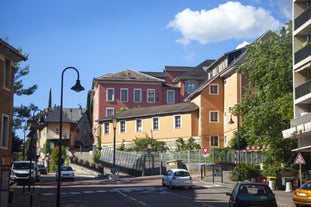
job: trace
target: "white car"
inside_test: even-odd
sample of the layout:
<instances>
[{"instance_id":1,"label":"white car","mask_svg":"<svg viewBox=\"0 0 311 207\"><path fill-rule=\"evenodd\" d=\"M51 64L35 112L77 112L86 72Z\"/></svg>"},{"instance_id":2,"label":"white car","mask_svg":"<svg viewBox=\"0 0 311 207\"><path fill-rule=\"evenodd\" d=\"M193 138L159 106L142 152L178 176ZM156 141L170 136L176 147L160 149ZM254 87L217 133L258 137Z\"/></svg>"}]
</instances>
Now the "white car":
<instances>
[{"instance_id":1,"label":"white car","mask_svg":"<svg viewBox=\"0 0 311 207\"><path fill-rule=\"evenodd\" d=\"M162 177L162 185L164 186L168 186L171 188L169 189L174 189L176 187L186 187L190 189L192 188L192 178L189 172L190 171L188 171L184 169L169 169Z\"/></svg>"},{"instance_id":2,"label":"white car","mask_svg":"<svg viewBox=\"0 0 311 207\"><path fill-rule=\"evenodd\" d=\"M60 173L61 173L60 176L61 174L60 178L63 179L69 179L74 180L75 173L74 172L74 171L71 166L61 166ZM56 181L58 178L58 169L56 172Z\"/></svg>"}]
</instances>

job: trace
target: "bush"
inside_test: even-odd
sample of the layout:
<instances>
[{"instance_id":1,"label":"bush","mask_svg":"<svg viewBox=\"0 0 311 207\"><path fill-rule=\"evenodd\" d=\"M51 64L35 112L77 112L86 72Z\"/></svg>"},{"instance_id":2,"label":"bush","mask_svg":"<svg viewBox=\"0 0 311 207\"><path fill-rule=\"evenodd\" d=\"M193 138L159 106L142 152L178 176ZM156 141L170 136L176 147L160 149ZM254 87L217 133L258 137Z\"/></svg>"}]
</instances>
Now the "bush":
<instances>
[{"instance_id":1,"label":"bush","mask_svg":"<svg viewBox=\"0 0 311 207\"><path fill-rule=\"evenodd\" d=\"M89 160L88 162L87 160L83 162L83 166L88 167L89 167Z\"/></svg>"},{"instance_id":2,"label":"bush","mask_svg":"<svg viewBox=\"0 0 311 207\"><path fill-rule=\"evenodd\" d=\"M239 177L239 170L238 166L235 166L232 172L232 175L230 176L231 180L237 181L238 180L242 181L247 180L258 180L261 176L261 172L259 166L256 166L251 164L245 163L241 163L240 166L240 180Z\"/></svg>"}]
</instances>

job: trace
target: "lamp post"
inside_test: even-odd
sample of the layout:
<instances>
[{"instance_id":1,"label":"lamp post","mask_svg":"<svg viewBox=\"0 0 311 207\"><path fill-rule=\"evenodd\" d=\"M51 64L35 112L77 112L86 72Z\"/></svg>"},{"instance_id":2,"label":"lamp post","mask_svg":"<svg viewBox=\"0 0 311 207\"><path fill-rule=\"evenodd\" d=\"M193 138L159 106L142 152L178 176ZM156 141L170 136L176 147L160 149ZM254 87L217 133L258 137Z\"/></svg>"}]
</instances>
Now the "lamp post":
<instances>
[{"instance_id":1,"label":"lamp post","mask_svg":"<svg viewBox=\"0 0 311 207\"><path fill-rule=\"evenodd\" d=\"M26 141L25 143L26 133L27 127L26 123L24 127L23 125L24 138L23 139L23 160L25 160L25 147Z\"/></svg>"},{"instance_id":2,"label":"lamp post","mask_svg":"<svg viewBox=\"0 0 311 207\"><path fill-rule=\"evenodd\" d=\"M117 118L114 118L112 119L113 123L113 168L115 168L115 162L116 146L116 130L117 122Z\"/></svg>"},{"instance_id":3,"label":"lamp post","mask_svg":"<svg viewBox=\"0 0 311 207\"><path fill-rule=\"evenodd\" d=\"M237 129L238 145L238 181L240 181L240 126L239 115L237 115ZM230 118L230 119L228 123L230 124L234 124L235 123L232 118L232 113L231 111Z\"/></svg>"},{"instance_id":4,"label":"lamp post","mask_svg":"<svg viewBox=\"0 0 311 207\"><path fill-rule=\"evenodd\" d=\"M83 90L84 90L84 88L80 83L79 75L79 71L74 67L65 67L67 68L63 69L61 77L61 86L60 105L60 111L59 118L60 116L59 123L59 143L58 162L58 167L57 186L57 201L56 206L59 207L60 207L60 193L61 175L61 170L62 160L61 162L62 156L62 125L63 117L62 119L63 111L63 86L64 72L69 69L72 69L76 71L77 75L77 79L75 85L70 88L76 92L79 92Z\"/></svg>"},{"instance_id":5,"label":"lamp post","mask_svg":"<svg viewBox=\"0 0 311 207\"><path fill-rule=\"evenodd\" d=\"M31 173L33 168L33 173L36 174L36 169L34 167L32 163L33 157L33 149L34 145L33 141L37 139L37 125L38 127L37 119L35 119L35 112L39 111L42 112L41 110L37 109L38 110L34 110L31 123L30 139L29 148L29 169L28 192L30 192L30 203L29 206L32 207L33 199L34 188L34 184L36 177L36 175L32 179L32 175ZM42 115L39 115L39 124L40 124L44 123L44 119ZM33 190L31 193L30 191L30 187L32 182L33 184Z\"/></svg>"}]
</instances>

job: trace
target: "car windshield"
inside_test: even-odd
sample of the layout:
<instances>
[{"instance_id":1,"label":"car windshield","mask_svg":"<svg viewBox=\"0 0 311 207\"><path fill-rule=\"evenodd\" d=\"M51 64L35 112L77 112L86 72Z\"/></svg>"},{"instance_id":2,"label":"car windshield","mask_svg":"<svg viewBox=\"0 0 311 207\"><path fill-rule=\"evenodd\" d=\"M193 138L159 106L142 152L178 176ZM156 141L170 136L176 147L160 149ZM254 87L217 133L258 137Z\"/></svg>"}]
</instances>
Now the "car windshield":
<instances>
[{"instance_id":1,"label":"car windshield","mask_svg":"<svg viewBox=\"0 0 311 207\"><path fill-rule=\"evenodd\" d=\"M308 183L304 183L300 188L301 189L311 190L311 182L306 182Z\"/></svg>"},{"instance_id":2,"label":"car windshield","mask_svg":"<svg viewBox=\"0 0 311 207\"><path fill-rule=\"evenodd\" d=\"M69 166L62 166L61 169L61 171L73 171L73 169Z\"/></svg>"},{"instance_id":3,"label":"car windshield","mask_svg":"<svg viewBox=\"0 0 311 207\"><path fill-rule=\"evenodd\" d=\"M177 171L177 173L176 171L174 175L177 176L182 177L186 177L190 176L189 172L185 171Z\"/></svg>"},{"instance_id":4,"label":"car windshield","mask_svg":"<svg viewBox=\"0 0 311 207\"><path fill-rule=\"evenodd\" d=\"M14 164L13 168L16 169L20 170L25 169L29 169L30 163L14 163ZM34 165L32 162L32 170L34 166Z\"/></svg>"},{"instance_id":5,"label":"car windshield","mask_svg":"<svg viewBox=\"0 0 311 207\"><path fill-rule=\"evenodd\" d=\"M244 185L240 185L239 190L239 195L259 196L268 196L273 195L273 194L270 188L266 185L258 185L246 184Z\"/></svg>"}]
</instances>

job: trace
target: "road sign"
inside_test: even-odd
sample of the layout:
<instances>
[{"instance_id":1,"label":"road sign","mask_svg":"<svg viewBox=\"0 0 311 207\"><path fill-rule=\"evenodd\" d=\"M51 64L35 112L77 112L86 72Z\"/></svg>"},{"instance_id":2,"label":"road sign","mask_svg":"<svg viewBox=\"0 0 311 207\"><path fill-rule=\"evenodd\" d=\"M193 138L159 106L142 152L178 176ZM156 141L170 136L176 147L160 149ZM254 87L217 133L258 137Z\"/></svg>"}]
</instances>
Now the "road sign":
<instances>
[{"instance_id":1,"label":"road sign","mask_svg":"<svg viewBox=\"0 0 311 207\"><path fill-rule=\"evenodd\" d=\"M296 157L296 158L294 162L294 164L302 164L302 165L306 164L306 163L303 157L300 152L299 152Z\"/></svg>"},{"instance_id":2,"label":"road sign","mask_svg":"<svg viewBox=\"0 0 311 207\"><path fill-rule=\"evenodd\" d=\"M209 150L209 148L208 147L204 147L203 146L202 151L204 155L207 154L208 154Z\"/></svg>"}]
</instances>

